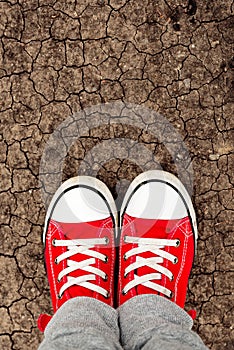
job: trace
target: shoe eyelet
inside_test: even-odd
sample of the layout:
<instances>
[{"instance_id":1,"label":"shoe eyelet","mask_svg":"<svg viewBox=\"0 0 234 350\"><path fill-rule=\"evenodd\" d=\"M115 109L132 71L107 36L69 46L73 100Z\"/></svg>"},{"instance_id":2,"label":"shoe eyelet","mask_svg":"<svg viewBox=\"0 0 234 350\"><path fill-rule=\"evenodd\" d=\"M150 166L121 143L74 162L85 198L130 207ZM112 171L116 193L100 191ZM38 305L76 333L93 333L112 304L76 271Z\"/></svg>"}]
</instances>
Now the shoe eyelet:
<instances>
[{"instance_id":1,"label":"shoe eyelet","mask_svg":"<svg viewBox=\"0 0 234 350\"><path fill-rule=\"evenodd\" d=\"M57 282L60 283L61 281L61 279L57 278Z\"/></svg>"},{"instance_id":2,"label":"shoe eyelet","mask_svg":"<svg viewBox=\"0 0 234 350\"><path fill-rule=\"evenodd\" d=\"M52 241L52 245L55 246L56 246L55 241L56 243L56 239L53 239Z\"/></svg>"},{"instance_id":3,"label":"shoe eyelet","mask_svg":"<svg viewBox=\"0 0 234 350\"><path fill-rule=\"evenodd\" d=\"M103 279L104 281L108 281L108 275L106 273L105 276Z\"/></svg>"},{"instance_id":4,"label":"shoe eyelet","mask_svg":"<svg viewBox=\"0 0 234 350\"><path fill-rule=\"evenodd\" d=\"M58 261L56 257L54 260L54 262L57 266L58 265Z\"/></svg>"},{"instance_id":5,"label":"shoe eyelet","mask_svg":"<svg viewBox=\"0 0 234 350\"><path fill-rule=\"evenodd\" d=\"M174 275L172 275L172 277L170 279L171 283L174 279Z\"/></svg>"},{"instance_id":6,"label":"shoe eyelet","mask_svg":"<svg viewBox=\"0 0 234 350\"><path fill-rule=\"evenodd\" d=\"M128 274L129 273L124 273L124 278L127 278Z\"/></svg>"},{"instance_id":7,"label":"shoe eyelet","mask_svg":"<svg viewBox=\"0 0 234 350\"><path fill-rule=\"evenodd\" d=\"M179 247L181 242L180 241L178 238L176 241L176 247Z\"/></svg>"},{"instance_id":8,"label":"shoe eyelet","mask_svg":"<svg viewBox=\"0 0 234 350\"><path fill-rule=\"evenodd\" d=\"M173 264L177 264L178 262L178 258L176 256L174 260L173 259Z\"/></svg>"},{"instance_id":9,"label":"shoe eyelet","mask_svg":"<svg viewBox=\"0 0 234 350\"><path fill-rule=\"evenodd\" d=\"M122 291L122 295L124 296L128 293L124 291L124 289Z\"/></svg>"},{"instance_id":10,"label":"shoe eyelet","mask_svg":"<svg viewBox=\"0 0 234 350\"><path fill-rule=\"evenodd\" d=\"M108 245L110 241L108 237L106 235L105 240L105 244Z\"/></svg>"},{"instance_id":11,"label":"shoe eyelet","mask_svg":"<svg viewBox=\"0 0 234 350\"><path fill-rule=\"evenodd\" d=\"M123 256L124 261L127 261L127 258L125 253Z\"/></svg>"},{"instance_id":12,"label":"shoe eyelet","mask_svg":"<svg viewBox=\"0 0 234 350\"><path fill-rule=\"evenodd\" d=\"M58 300L61 300L63 296L63 293L62 295L58 294L57 297Z\"/></svg>"},{"instance_id":13,"label":"shoe eyelet","mask_svg":"<svg viewBox=\"0 0 234 350\"><path fill-rule=\"evenodd\" d=\"M172 299L174 295L175 294L171 291L169 298L170 299Z\"/></svg>"},{"instance_id":14,"label":"shoe eyelet","mask_svg":"<svg viewBox=\"0 0 234 350\"><path fill-rule=\"evenodd\" d=\"M104 263L107 263L108 261L108 256L106 254L104 261Z\"/></svg>"},{"instance_id":15,"label":"shoe eyelet","mask_svg":"<svg viewBox=\"0 0 234 350\"><path fill-rule=\"evenodd\" d=\"M109 290L105 296L106 299L109 299L110 297L110 293Z\"/></svg>"}]
</instances>

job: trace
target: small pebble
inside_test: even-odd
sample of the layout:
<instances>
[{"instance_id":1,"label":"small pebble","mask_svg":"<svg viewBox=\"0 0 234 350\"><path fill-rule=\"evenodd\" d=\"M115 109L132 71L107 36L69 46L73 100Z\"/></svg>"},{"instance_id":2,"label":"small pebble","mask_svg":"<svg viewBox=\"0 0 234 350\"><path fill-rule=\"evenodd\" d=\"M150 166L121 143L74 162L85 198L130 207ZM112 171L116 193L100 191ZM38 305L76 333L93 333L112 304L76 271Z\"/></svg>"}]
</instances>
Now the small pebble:
<instances>
[{"instance_id":1,"label":"small pebble","mask_svg":"<svg viewBox=\"0 0 234 350\"><path fill-rule=\"evenodd\" d=\"M214 48L218 45L219 45L220 42L218 40L216 41L211 42L211 47Z\"/></svg>"},{"instance_id":2,"label":"small pebble","mask_svg":"<svg viewBox=\"0 0 234 350\"><path fill-rule=\"evenodd\" d=\"M219 158L219 154L210 154L209 157L210 160L218 160Z\"/></svg>"}]
</instances>

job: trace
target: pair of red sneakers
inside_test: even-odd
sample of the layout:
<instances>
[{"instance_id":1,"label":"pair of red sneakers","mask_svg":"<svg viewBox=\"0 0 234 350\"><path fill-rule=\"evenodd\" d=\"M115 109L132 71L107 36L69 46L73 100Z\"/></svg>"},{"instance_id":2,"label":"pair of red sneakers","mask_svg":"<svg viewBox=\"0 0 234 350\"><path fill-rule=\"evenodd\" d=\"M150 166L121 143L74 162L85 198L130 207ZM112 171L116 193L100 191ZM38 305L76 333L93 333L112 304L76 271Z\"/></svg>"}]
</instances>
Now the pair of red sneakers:
<instances>
[{"instance_id":1,"label":"pair of red sneakers","mask_svg":"<svg viewBox=\"0 0 234 350\"><path fill-rule=\"evenodd\" d=\"M189 195L181 182L173 175L164 171L152 170L141 174L131 183L123 201L119 217L112 195L104 183L94 177L82 176L72 178L62 184L55 194L51 202L46 216L43 240L45 247L45 259L54 313L66 301L74 297L91 297L99 300L113 307L118 307L131 298L143 294L155 294L166 297L183 308L185 301L188 281L196 248L197 232L195 212ZM44 330L51 317L47 315L40 315L38 322L39 330Z\"/></svg>"}]
</instances>

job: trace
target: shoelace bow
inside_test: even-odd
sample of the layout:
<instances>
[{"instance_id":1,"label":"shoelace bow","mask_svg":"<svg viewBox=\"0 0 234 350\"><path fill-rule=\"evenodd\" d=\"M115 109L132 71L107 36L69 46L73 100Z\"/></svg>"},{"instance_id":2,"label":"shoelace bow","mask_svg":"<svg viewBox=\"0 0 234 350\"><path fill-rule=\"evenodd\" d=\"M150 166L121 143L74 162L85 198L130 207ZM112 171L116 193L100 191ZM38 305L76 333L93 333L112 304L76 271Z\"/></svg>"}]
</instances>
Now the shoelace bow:
<instances>
[{"instance_id":1,"label":"shoelace bow","mask_svg":"<svg viewBox=\"0 0 234 350\"><path fill-rule=\"evenodd\" d=\"M61 240L56 239L52 241L53 246L58 247L67 247L67 251L58 256L55 260L55 263L58 264L63 260L67 260L67 267L60 272L58 276L58 282L60 282L63 277L67 275L67 282L62 285L59 292L58 297L60 299L65 291L71 286L78 285L84 287L100 294L107 298L109 297L109 292L105 289L100 286L93 284L88 281L96 281L96 276L100 276L103 280L107 280L107 275L101 270L91 265L95 264L96 259L99 259L104 262L108 262L108 257L105 255L92 249L97 245L106 245L109 243L109 239L106 237L103 238L85 239ZM91 258L78 262L70 259L68 259L77 254L83 254L91 257ZM77 270L82 270L90 273L89 274L77 277L68 276L69 274Z\"/></svg>"},{"instance_id":2,"label":"shoelace bow","mask_svg":"<svg viewBox=\"0 0 234 350\"><path fill-rule=\"evenodd\" d=\"M163 274L166 276L172 281L174 277L171 271L167 268L159 265L163 263L163 259L166 259L170 261L175 264L178 262L178 258L170 253L163 250L166 246L177 247L181 244L179 239L169 239L141 238L137 237L125 236L124 239L125 243L138 244L138 247L133 248L126 252L124 256L125 261L132 256L147 252L150 252L156 255L156 257L144 258L140 256L136 256L136 261L126 267L124 275L126 277L132 270L138 269L142 267L147 266L157 271L156 273L152 273L141 276L134 274L134 279L127 283L123 289L122 294L124 295L131 289L139 285L145 286L163 294L172 299L173 293L169 289L160 285L156 283L152 282L152 280L161 280Z\"/></svg>"}]
</instances>

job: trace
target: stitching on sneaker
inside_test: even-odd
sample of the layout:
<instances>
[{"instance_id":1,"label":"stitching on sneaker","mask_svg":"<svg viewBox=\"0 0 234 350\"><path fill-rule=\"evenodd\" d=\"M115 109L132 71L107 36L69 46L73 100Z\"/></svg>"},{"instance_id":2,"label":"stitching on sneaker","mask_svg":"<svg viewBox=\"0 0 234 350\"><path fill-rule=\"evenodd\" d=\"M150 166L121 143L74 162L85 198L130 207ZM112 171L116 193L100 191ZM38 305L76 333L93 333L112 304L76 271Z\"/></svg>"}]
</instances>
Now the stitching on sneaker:
<instances>
[{"instance_id":1,"label":"stitching on sneaker","mask_svg":"<svg viewBox=\"0 0 234 350\"><path fill-rule=\"evenodd\" d=\"M114 228L110 228L107 226L111 223L113 224L112 218L111 217L107 218L105 223L104 223L103 227L100 228L99 235L99 239L104 229L105 228L106 228L110 231L111 235L111 243L112 241L111 248L111 253L112 261L111 268L111 272L109 284L110 284L110 288L109 292L111 297L111 301L112 305L114 301L113 298L113 289L112 289L114 274L114 265L113 263L114 259L114 255L113 238L113 234ZM98 258L98 268L100 268L100 261ZM100 295L98 293L97 298L98 300L100 296Z\"/></svg>"},{"instance_id":2,"label":"stitching on sneaker","mask_svg":"<svg viewBox=\"0 0 234 350\"><path fill-rule=\"evenodd\" d=\"M179 280L180 278L185 265L186 258L188 246L188 242L189 238L192 233L192 231L189 224L190 224L189 219L188 217L188 219L182 222L181 224L178 228L180 229L182 233L184 233L186 238L185 237L184 243L182 259L179 272L176 279L175 284L175 293L174 295L175 299L175 303L177 300L177 292ZM185 224L186 228L186 232L184 232L183 227ZM187 233L190 229L191 233L191 234L188 235Z\"/></svg>"},{"instance_id":3,"label":"stitching on sneaker","mask_svg":"<svg viewBox=\"0 0 234 350\"><path fill-rule=\"evenodd\" d=\"M119 287L119 291L120 295L122 293L123 285L121 276L122 264L122 249L124 245L125 244L121 244L120 254L119 271L119 279L120 283ZM129 223L130 231L133 237L134 230L133 227L134 226L131 219L127 217L124 217L123 224L126 220L128 225ZM135 296L134 295L132 288L129 292L130 292L131 297ZM121 231L121 235L122 237L122 233Z\"/></svg>"},{"instance_id":4,"label":"stitching on sneaker","mask_svg":"<svg viewBox=\"0 0 234 350\"><path fill-rule=\"evenodd\" d=\"M53 263L54 264L52 257L52 245L50 244L51 240L51 239L56 232L56 228L58 231L61 238L61 230L60 225L58 225L55 221L51 220L49 224L48 236L48 240L47 245L48 243L49 256L50 266L52 278L53 279L54 289L56 292L56 299L55 297L56 303L56 308L58 308L58 302L57 297L58 293L56 279L54 273ZM65 267L64 260L62 263L63 268ZM50 224L52 223L55 227L52 228Z\"/></svg>"},{"instance_id":5,"label":"stitching on sneaker","mask_svg":"<svg viewBox=\"0 0 234 350\"><path fill-rule=\"evenodd\" d=\"M174 236L177 230L180 229L180 225L181 227L184 223L185 222L187 221L187 217L185 220L183 218L182 221L177 222L170 235L170 239L174 239ZM163 281L162 285L165 287L167 282L166 279L165 275L164 277L163 275ZM168 268L169 262L170 261L166 259L165 267ZM167 249L168 252L169 248L169 246Z\"/></svg>"}]
</instances>

